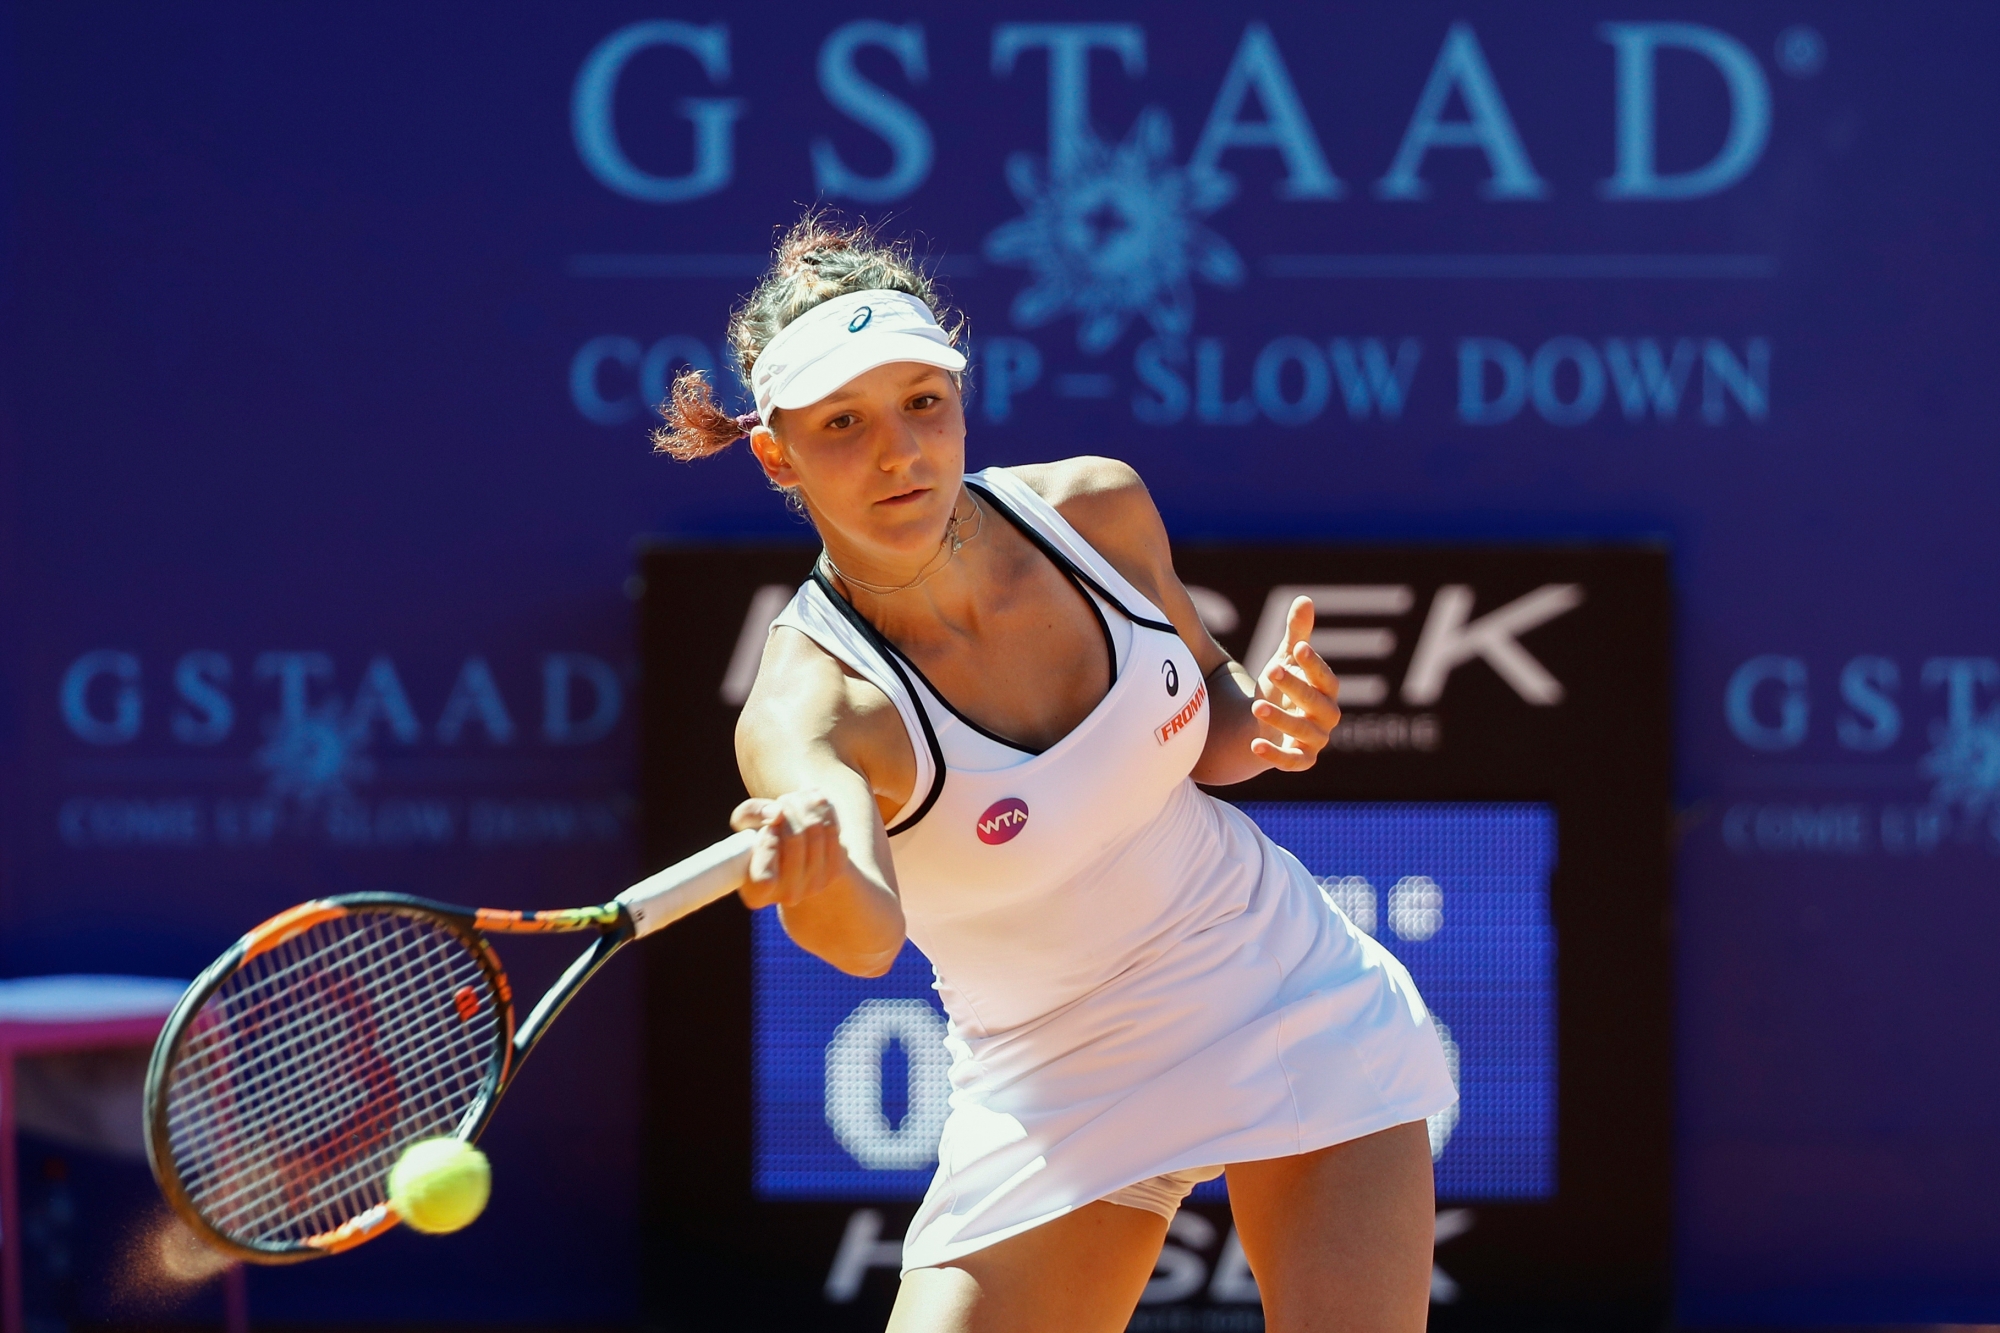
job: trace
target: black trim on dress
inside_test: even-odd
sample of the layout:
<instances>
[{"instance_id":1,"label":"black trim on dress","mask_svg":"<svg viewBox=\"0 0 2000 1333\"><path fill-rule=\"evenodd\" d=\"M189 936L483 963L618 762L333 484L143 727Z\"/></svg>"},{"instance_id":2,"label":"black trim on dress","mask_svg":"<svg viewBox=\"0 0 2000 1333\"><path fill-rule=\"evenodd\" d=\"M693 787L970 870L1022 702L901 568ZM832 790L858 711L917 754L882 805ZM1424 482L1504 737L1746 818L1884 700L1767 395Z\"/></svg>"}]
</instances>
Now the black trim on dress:
<instances>
[{"instance_id":1,"label":"black trim on dress","mask_svg":"<svg viewBox=\"0 0 2000 1333\"><path fill-rule=\"evenodd\" d=\"M1083 582L1134 624L1179 636L1179 630L1172 624L1139 616L1122 603L1050 541L1018 515L985 486L966 478L964 484L991 504L1049 558L1072 577Z\"/></svg>"},{"instance_id":2,"label":"black trim on dress","mask_svg":"<svg viewBox=\"0 0 2000 1333\"><path fill-rule=\"evenodd\" d=\"M1054 549L1040 543L1039 548L1054 567L1069 580L1098 623L1106 647L1109 678L1106 696L1116 687L1121 667L1115 643L1103 611L1091 591L1129 618L1131 613ZM940 705L971 730L998 744L1027 755L1039 755L1051 747L1033 747L990 730L958 708L927 676L918 664L863 617L855 623L866 625L870 641L896 658L913 673ZM980 488L973 486L1018 526L1021 521ZM814 575L828 591L838 594L815 568ZM860 615L842 597L842 605ZM921 713L921 698L916 702Z\"/></svg>"},{"instance_id":3,"label":"black trim on dress","mask_svg":"<svg viewBox=\"0 0 2000 1333\"><path fill-rule=\"evenodd\" d=\"M914 661L854 609L816 570L813 576L857 619L855 623L865 626L870 640L886 656L890 657L892 667L898 659L924 686L926 690L943 707L963 724L988 739L1024 754L1035 755L1042 753L1043 749L1032 748L991 731L958 709L934 684ZM924 712L921 696L911 688L912 697L920 713ZM898 675L908 687L908 679L898 667ZM1114 654L1112 661L1115 684L1116 662ZM1079 588L1079 592L1088 603L1091 599Z\"/></svg>"},{"instance_id":4,"label":"black trim on dress","mask_svg":"<svg viewBox=\"0 0 2000 1333\"><path fill-rule=\"evenodd\" d=\"M945 768L942 753L920 693L910 684L911 673L940 705L974 732L1000 745L1030 756L1042 754L1051 746L1032 747L994 732L960 710L930 681L919 665L878 630L839 592L816 566L810 578L877 650L912 697L939 774L931 792L917 812L888 833L898 833L915 824L932 807L941 792ZM964 484L1017 528L1075 587L1097 621L1106 646L1110 680L1105 697L1115 689L1123 667L1099 598L1134 624L1178 637L1180 632L1171 624L1137 615L989 490L967 477Z\"/></svg>"},{"instance_id":5,"label":"black trim on dress","mask_svg":"<svg viewBox=\"0 0 2000 1333\"><path fill-rule=\"evenodd\" d=\"M919 695L896 660L893 647L815 568L809 578L841 614L859 629L870 642L890 651L880 653L885 663L896 676L910 698L918 714L920 725L934 764L934 778L929 792L914 813L894 827L885 830L885 835L892 837L913 827L931 810L942 794L947 770L942 749Z\"/></svg>"}]
</instances>

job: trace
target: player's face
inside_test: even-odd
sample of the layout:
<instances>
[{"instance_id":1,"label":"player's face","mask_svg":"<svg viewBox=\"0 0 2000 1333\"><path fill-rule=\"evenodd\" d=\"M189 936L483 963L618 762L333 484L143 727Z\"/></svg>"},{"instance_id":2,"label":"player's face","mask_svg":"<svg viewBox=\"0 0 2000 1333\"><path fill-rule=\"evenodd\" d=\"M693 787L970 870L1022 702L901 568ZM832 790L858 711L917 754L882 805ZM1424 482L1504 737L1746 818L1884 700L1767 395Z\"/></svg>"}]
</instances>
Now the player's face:
<instances>
[{"instance_id":1,"label":"player's face","mask_svg":"<svg viewBox=\"0 0 2000 1333\"><path fill-rule=\"evenodd\" d=\"M945 370L913 362L896 362L868 371L812 406L775 412L772 433L753 434L753 446L771 478L782 486L799 486L824 540L846 552L849 560L861 556L889 571L933 556L958 498L963 477L965 424L959 389Z\"/></svg>"}]
</instances>

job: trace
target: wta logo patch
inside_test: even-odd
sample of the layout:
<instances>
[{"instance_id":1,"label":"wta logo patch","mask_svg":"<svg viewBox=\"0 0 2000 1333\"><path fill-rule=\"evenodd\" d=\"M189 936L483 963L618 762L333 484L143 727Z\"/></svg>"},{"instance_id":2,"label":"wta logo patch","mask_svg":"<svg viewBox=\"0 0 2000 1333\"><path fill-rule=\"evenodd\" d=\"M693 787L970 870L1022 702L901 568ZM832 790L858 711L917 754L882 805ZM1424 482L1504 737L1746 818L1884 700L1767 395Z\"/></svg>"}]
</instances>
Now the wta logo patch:
<instances>
[{"instance_id":1,"label":"wta logo patch","mask_svg":"<svg viewBox=\"0 0 2000 1333\"><path fill-rule=\"evenodd\" d=\"M1017 835L1025 825L1029 816L1028 806L1022 799L1009 797L995 803L977 819L975 831L978 837L984 844L995 845L1007 842Z\"/></svg>"},{"instance_id":2,"label":"wta logo patch","mask_svg":"<svg viewBox=\"0 0 2000 1333\"><path fill-rule=\"evenodd\" d=\"M1165 745L1177 734L1188 726L1199 713L1205 701L1206 689L1204 684L1199 684L1188 702L1166 722L1155 728L1155 734L1159 744Z\"/></svg>"}]
</instances>

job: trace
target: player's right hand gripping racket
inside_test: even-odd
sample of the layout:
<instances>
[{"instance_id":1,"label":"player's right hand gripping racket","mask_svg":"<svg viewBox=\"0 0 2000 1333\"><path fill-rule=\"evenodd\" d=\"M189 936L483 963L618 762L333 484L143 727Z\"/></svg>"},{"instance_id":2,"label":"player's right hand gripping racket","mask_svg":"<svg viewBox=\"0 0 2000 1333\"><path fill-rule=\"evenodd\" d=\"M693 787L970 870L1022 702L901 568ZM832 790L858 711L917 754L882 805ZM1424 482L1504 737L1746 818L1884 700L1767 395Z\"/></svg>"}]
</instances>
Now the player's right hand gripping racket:
<instances>
[{"instance_id":1,"label":"player's right hand gripping racket","mask_svg":"<svg viewBox=\"0 0 2000 1333\"><path fill-rule=\"evenodd\" d=\"M439 1136L476 1140L521 1065L566 1003L618 948L738 889L745 879L753 833L739 833L647 879L601 906L540 912L465 909L398 894L351 894L303 903L249 931L197 979L169 1017L152 1053L145 1090L148 1157L168 1203L204 1240L238 1259L276 1265L337 1253L382 1234L400 1221L386 1194L389 1170L410 1144ZM517 1028L509 983L486 935L593 931L597 937Z\"/></svg>"}]
</instances>

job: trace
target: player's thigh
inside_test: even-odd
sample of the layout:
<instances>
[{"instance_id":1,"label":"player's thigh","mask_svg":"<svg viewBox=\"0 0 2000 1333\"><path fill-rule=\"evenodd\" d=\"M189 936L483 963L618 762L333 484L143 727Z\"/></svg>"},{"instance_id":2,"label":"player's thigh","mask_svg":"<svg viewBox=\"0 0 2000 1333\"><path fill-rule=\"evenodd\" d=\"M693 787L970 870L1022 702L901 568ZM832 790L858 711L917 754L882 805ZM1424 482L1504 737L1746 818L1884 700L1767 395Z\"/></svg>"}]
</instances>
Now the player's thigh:
<instances>
[{"instance_id":1,"label":"player's thigh","mask_svg":"<svg viewBox=\"0 0 2000 1333\"><path fill-rule=\"evenodd\" d=\"M1428 1136L1424 1122L1418 1120L1309 1154L1228 1166L1228 1185L1232 1214L1262 1297L1270 1333L1417 1333L1426 1326L1435 1222L1435 1198Z\"/></svg>"},{"instance_id":2,"label":"player's thigh","mask_svg":"<svg viewBox=\"0 0 2000 1333\"><path fill-rule=\"evenodd\" d=\"M903 1279L887 1333L1120 1333L1126 1326L1161 1252L1168 1221L1154 1213L1100 1201L943 1266L913 1270Z\"/></svg>"}]
</instances>

